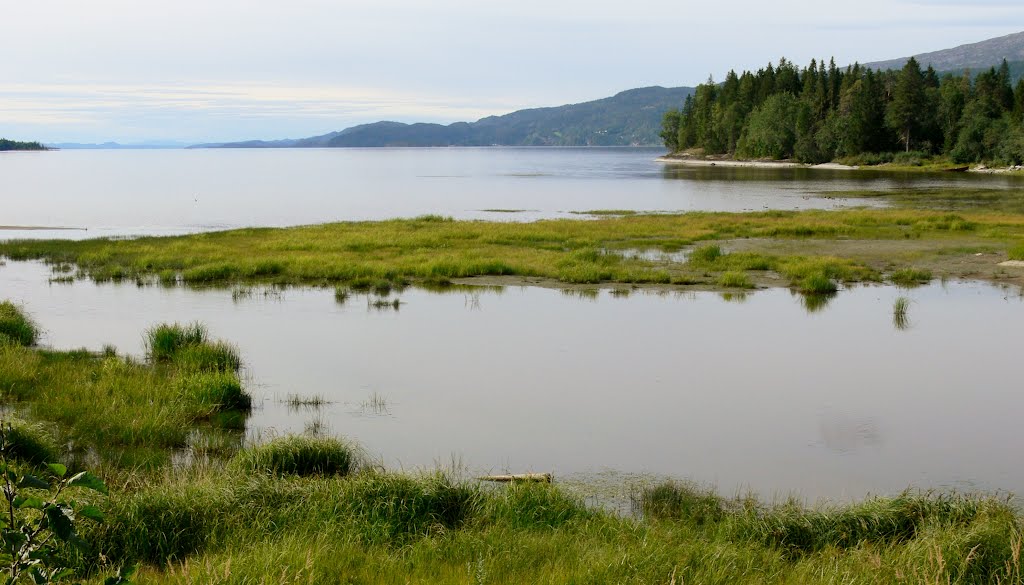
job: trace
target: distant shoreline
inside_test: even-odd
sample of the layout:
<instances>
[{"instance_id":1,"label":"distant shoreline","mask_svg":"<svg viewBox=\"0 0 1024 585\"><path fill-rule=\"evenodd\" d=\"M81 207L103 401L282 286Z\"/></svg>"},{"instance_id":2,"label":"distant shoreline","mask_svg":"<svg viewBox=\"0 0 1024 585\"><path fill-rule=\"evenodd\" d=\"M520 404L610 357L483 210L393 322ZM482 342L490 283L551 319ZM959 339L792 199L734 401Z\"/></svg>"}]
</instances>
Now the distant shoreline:
<instances>
[{"instance_id":1,"label":"distant shoreline","mask_svg":"<svg viewBox=\"0 0 1024 585\"><path fill-rule=\"evenodd\" d=\"M46 231L50 230L59 231L88 231L88 228L74 227L37 226L18 226L0 225L0 231Z\"/></svg>"},{"instance_id":2,"label":"distant shoreline","mask_svg":"<svg viewBox=\"0 0 1024 585\"><path fill-rule=\"evenodd\" d=\"M805 168L835 170L858 170L862 167L831 163L826 163L814 165L788 161L756 160L710 159L675 156L670 154L657 158L656 161L664 163L698 167L758 168L764 169L777 168Z\"/></svg>"}]
</instances>

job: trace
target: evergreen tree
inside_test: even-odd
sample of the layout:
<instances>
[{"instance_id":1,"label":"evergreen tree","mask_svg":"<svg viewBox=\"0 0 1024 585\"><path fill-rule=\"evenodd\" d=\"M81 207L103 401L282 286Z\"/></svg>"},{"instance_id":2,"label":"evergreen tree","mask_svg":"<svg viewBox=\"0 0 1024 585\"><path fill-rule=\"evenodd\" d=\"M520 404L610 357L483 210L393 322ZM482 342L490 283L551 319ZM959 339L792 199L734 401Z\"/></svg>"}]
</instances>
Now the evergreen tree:
<instances>
[{"instance_id":1,"label":"evergreen tree","mask_svg":"<svg viewBox=\"0 0 1024 585\"><path fill-rule=\"evenodd\" d=\"M911 141L922 125L922 113L927 105L924 78L920 66L915 58L911 57L895 80L891 101L886 116L886 121L900 136L905 146L905 151L909 153Z\"/></svg>"}]
</instances>

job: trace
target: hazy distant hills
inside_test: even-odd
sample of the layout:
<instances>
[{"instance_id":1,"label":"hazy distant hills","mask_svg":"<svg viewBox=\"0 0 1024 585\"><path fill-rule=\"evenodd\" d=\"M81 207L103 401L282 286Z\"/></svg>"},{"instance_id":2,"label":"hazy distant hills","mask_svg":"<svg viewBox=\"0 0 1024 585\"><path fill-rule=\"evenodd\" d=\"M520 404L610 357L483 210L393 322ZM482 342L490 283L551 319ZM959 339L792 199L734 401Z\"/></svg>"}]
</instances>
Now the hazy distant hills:
<instances>
[{"instance_id":1,"label":"hazy distant hills","mask_svg":"<svg viewBox=\"0 0 1024 585\"><path fill-rule=\"evenodd\" d=\"M920 54L914 56L924 68L930 65L938 71L956 71L985 69L1000 65L1004 58L1013 64L1018 77L1024 69L1024 63L1012 63L1016 62L1024 62L1024 32L1022 32L970 44L962 45L955 48ZM909 57L864 64L868 67L876 69L899 69L908 61Z\"/></svg>"},{"instance_id":2,"label":"hazy distant hills","mask_svg":"<svg viewBox=\"0 0 1024 585\"><path fill-rule=\"evenodd\" d=\"M341 131L303 139L268 141L254 141L198 145L202 147L256 148L279 147L488 146L660 146L662 142L659 136L662 117L667 110L680 107L693 88L685 87L671 88L648 87L624 91L611 97L572 105L521 110L505 115L487 117L472 123L459 122L448 125L420 123L379 122L352 127Z\"/></svg>"}]
</instances>

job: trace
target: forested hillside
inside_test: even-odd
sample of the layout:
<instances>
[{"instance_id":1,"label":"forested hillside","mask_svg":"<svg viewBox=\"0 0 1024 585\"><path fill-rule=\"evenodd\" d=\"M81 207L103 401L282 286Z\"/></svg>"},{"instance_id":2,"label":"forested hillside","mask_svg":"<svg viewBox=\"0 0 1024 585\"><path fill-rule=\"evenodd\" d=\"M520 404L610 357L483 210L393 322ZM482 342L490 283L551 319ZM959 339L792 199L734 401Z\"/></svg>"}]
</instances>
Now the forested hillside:
<instances>
[{"instance_id":1,"label":"forested hillside","mask_svg":"<svg viewBox=\"0 0 1024 585\"><path fill-rule=\"evenodd\" d=\"M976 75L938 75L931 66L924 70L912 57L900 71L878 71L857 65L842 69L814 61L802 69L783 59L756 72L729 73L722 84L710 80L697 88L695 95L686 99L681 109L671 110L663 118L662 139L673 152L700 148L704 154L727 154L746 159L791 159L811 163L854 157L871 163L891 158L894 151L902 151L904 160L940 153L961 164L985 161L1013 164L1024 163L1024 80L1013 85L1008 62Z\"/></svg>"},{"instance_id":2,"label":"forested hillside","mask_svg":"<svg viewBox=\"0 0 1024 585\"><path fill-rule=\"evenodd\" d=\"M45 150L45 148L40 142L23 142L0 138L0 151L25 150Z\"/></svg>"}]
</instances>

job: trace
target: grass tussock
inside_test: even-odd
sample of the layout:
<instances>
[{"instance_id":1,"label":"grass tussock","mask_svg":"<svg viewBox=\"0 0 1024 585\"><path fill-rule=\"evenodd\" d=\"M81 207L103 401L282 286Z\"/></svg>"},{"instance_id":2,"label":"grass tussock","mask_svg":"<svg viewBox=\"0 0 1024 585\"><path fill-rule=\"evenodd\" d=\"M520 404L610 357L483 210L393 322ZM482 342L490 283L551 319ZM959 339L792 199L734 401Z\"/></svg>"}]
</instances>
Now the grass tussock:
<instances>
[{"instance_id":1,"label":"grass tussock","mask_svg":"<svg viewBox=\"0 0 1024 585\"><path fill-rule=\"evenodd\" d=\"M901 296L894 300L893 309L893 323L897 330L907 330L910 326L908 312L911 301L906 297Z\"/></svg>"},{"instance_id":2,"label":"grass tussock","mask_svg":"<svg viewBox=\"0 0 1024 585\"><path fill-rule=\"evenodd\" d=\"M1024 261L1024 243L1020 243L1010 248L1008 253L1009 259L1012 260L1019 260Z\"/></svg>"},{"instance_id":3,"label":"grass tussock","mask_svg":"<svg viewBox=\"0 0 1024 585\"><path fill-rule=\"evenodd\" d=\"M719 286L726 288L736 288L749 289L754 288L754 284L745 273L736 271L730 271L724 273L719 276L717 282Z\"/></svg>"},{"instance_id":4,"label":"grass tussock","mask_svg":"<svg viewBox=\"0 0 1024 585\"><path fill-rule=\"evenodd\" d=\"M907 268L894 271L890 276L890 280L897 286L905 288L910 288L927 284L932 280L933 276L931 271L921 269Z\"/></svg>"},{"instance_id":5,"label":"grass tussock","mask_svg":"<svg viewBox=\"0 0 1024 585\"><path fill-rule=\"evenodd\" d=\"M146 347L149 358L154 362L169 362L191 371L214 372L237 372L241 365L241 359L237 351L232 345L222 341L209 341L206 327L199 323L183 324L174 323L154 326L146 332Z\"/></svg>"},{"instance_id":6,"label":"grass tussock","mask_svg":"<svg viewBox=\"0 0 1024 585\"><path fill-rule=\"evenodd\" d=\"M252 472L262 472L283 475L307 476L312 475L346 475L354 471L360 463L360 457L356 449L347 443L335 438L292 435L274 439L265 444L245 449L236 456L233 463L236 468Z\"/></svg>"},{"instance_id":7,"label":"grass tussock","mask_svg":"<svg viewBox=\"0 0 1024 585\"><path fill-rule=\"evenodd\" d=\"M0 305L0 343L11 343L23 346L33 346L37 341L40 333L37 325L26 315L22 309L10 301L2 301Z\"/></svg>"}]
</instances>

